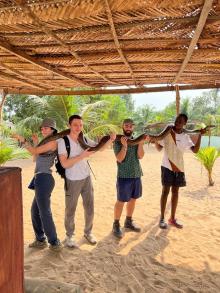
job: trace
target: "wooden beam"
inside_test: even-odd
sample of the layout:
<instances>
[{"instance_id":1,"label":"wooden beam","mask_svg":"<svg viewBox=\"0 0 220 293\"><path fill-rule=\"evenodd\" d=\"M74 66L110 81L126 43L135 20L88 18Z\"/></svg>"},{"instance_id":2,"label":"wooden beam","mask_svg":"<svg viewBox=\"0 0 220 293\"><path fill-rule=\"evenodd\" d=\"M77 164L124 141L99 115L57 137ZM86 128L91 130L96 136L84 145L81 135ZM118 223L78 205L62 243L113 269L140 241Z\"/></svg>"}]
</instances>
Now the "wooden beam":
<instances>
[{"instance_id":1,"label":"wooden beam","mask_svg":"<svg viewBox=\"0 0 220 293\"><path fill-rule=\"evenodd\" d=\"M171 85L171 86L152 87L138 88L132 88L120 89L122 88L114 89L103 89L85 90L81 90L59 91L38 91L24 90L8 89L9 94L24 94L45 95L87 95L108 94L122 94L143 93L161 92L168 91L175 91L175 86ZM219 83L214 84L192 85L185 85L179 86L179 90L207 89L218 88L220 87L220 80Z\"/></svg>"},{"instance_id":2,"label":"wooden beam","mask_svg":"<svg viewBox=\"0 0 220 293\"><path fill-rule=\"evenodd\" d=\"M114 41L116 48L122 60L128 69L131 75L133 81L135 85L139 85L138 84L135 78L134 73L129 63L124 55L120 44L118 39L117 34L114 23L111 10L109 5L108 0L104 0L105 2L105 8L107 13L108 21L110 26Z\"/></svg>"},{"instance_id":3,"label":"wooden beam","mask_svg":"<svg viewBox=\"0 0 220 293\"><path fill-rule=\"evenodd\" d=\"M111 84L119 84L113 82L104 75L95 70L84 61L83 60L79 55L79 54L71 49L71 46L68 45L51 30L48 28L47 28L45 23L43 24L41 24L41 22L37 16L34 13L29 6L27 6L24 0L14 0L14 1L29 17L33 20L35 25L36 25L49 36L53 38L63 47L68 50L69 53L77 60L87 69L91 71L96 75L100 77L106 81ZM88 85L86 86L92 86L90 85L86 84Z\"/></svg>"},{"instance_id":4,"label":"wooden beam","mask_svg":"<svg viewBox=\"0 0 220 293\"><path fill-rule=\"evenodd\" d=\"M176 96L176 115L179 115L180 111L180 99L179 86L177 85L175 86Z\"/></svg>"},{"instance_id":5,"label":"wooden beam","mask_svg":"<svg viewBox=\"0 0 220 293\"><path fill-rule=\"evenodd\" d=\"M24 84L27 86L37 88L46 89L39 86L33 84L29 82L18 77L16 77L6 73L0 71L0 78L6 80L6 81L9 80L15 80Z\"/></svg>"},{"instance_id":6,"label":"wooden beam","mask_svg":"<svg viewBox=\"0 0 220 293\"><path fill-rule=\"evenodd\" d=\"M85 82L66 73L63 73L63 72L48 64L41 61L39 61L35 58L28 55L20 50L17 49L10 44L5 40L4 41L1 37L0 43L0 47L18 57L24 60L48 71L58 75L62 77L63 78L67 79L84 86L91 86Z\"/></svg>"},{"instance_id":7,"label":"wooden beam","mask_svg":"<svg viewBox=\"0 0 220 293\"><path fill-rule=\"evenodd\" d=\"M6 100L7 93L8 93L6 89L3 89L1 95L2 95L0 105L0 126L2 124L3 112L3 107Z\"/></svg>"},{"instance_id":8,"label":"wooden beam","mask_svg":"<svg viewBox=\"0 0 220 293\"><path fill-rule=\"evenodd\" d=\"M10 67L5 64L1 62L0 63L0 67L1 67L8 70L8 71L12 71L11 72L23 77L24 79L25 77L25 82L31 86L32 87L43 89L47 89L48 88L44 86L48 83L45 82L44 84L40 82L39 81L37 85L32 79L27 76L23 74L19 71ZM15 79L17 78L15 77L14 77Z\"/></svg>"},{"instance_id":9,"label":"wooden beam","mask_svg":"<svg viewBox=\"0 0 220 293\"><path fill-rule=\"evenodd\" d=\"M202 10L200 16L195 32L188 49L184 60L179 71L176 76L173 82L173 83L177 83L181 75L185 69L192 55L196 45L198 41L202 31L204 27L209 13L212 7L213 0L205 0L205 2Z\"/></svg>"}]
</instances>

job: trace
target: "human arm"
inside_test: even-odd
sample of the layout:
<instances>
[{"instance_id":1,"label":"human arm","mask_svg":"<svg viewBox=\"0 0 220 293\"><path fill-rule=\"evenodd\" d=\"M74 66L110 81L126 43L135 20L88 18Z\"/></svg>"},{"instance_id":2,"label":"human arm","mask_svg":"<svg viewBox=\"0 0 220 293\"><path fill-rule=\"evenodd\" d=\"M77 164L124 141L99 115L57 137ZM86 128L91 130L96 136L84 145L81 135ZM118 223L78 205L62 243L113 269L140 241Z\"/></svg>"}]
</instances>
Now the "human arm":
<instances>
[{"instance_id":1,"label":"human arm","mask_svg":"<svg viewBox=\"0 0 220 293\"><path fill-rule=\"evenodd\" d=\"M138 159L142 159L143 158L145 153L144 150L144 145L145 141L149 142L150 140L150 138L147 134L145 138L145 139L138 144L138 148L137 153Z\"/></svg>"},{"instance_id":2,"label":"human arm","mask_svg":"<svg viewBox=\"0 0 220 293\"><path fill-rule=\"evenodd\" d=\"M191 149L193 153L197 153L199 151L201 143L201 139L202 135L206 133L206 129L201 129L196 143L195 145L191 147Z\"/></svg>"},{"instance_id":3,"label":"human arm","mask_svg":"<svg viewBox=\"0 0 220 293\"><path fill-rule=\"evenodd\" d=\"M116 138L116 134L115 133L111 133L110 136L109 140L100 148L100 151L102 151L109 147Z\"/></svg>"},{"instance_id":4,"label":"human arm","mask_svg":"<svg viewBox=\"0 0 220 293\"><path fill-rule=\"evenodd\" d=\"M84 150L81 154L80 154L76 156L69 158L68 159L67 154L59 154L59 159L62 166L62 167L66 169L66 168L70 168L71 167L75 164L84 159L89 157L90 156L96 152L92 151L89 151L89 149Z\"/></svg>"},{"instance_id":5,"label":"human arm","mask_svg":"<svg viewBox=\"0 0 220 293\"><path fill-rule=\"evenodd\" d=\"M50 151L55 151L57 148L57 142L55 141L51 141L43 145L35 147L30 144L25 138L19 135L16 135L16 139L18 139L21 143L24 148L33 155L36 155L44 153Z\"/></svg>"},{"instance_id":6,"label":"human arm","mask_svg":"<svg viewBox=\"0 0 220 293\"><path fill-rule=\"evenodd\" d=\"M127 152L127 138L123 136L121 138L121 142L122 146L119 152L116 153L116 158L119 163L120 163L125 159Z\"/></svg>"}]
</instances>

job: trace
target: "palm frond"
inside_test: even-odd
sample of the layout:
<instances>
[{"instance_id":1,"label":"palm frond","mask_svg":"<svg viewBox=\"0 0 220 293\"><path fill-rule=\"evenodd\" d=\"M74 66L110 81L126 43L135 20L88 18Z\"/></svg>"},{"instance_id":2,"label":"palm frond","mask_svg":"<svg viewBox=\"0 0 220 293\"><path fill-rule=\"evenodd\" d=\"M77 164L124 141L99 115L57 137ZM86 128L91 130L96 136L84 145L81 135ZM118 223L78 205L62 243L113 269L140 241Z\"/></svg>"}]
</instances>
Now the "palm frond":
<instances>
[{"instance_id":1,"label":"palm frond","mask_svg":"<svg viewBox=\"0 0 220 293\"><path fill-rule=\"evenodd\" d=\"M196 157L208 171L212 170L214 164L216 160L220 155L220 151L214 147L204 147L206 148L201 148L195 155Z\"/></svg>"},{"instance_id":2,"label":"palm frond","mask_svg":"<svg viewBox=\"0 0 220 293\"><path fill-rule=\"evenodd\" d=\"M81 114L81 115L83 119L88 115L92 113L90 112L97 111L98 109L102 109L108 106L109 104L109 102L105 100L100 100L102 101L98 101L90 104L87 104L82 107Z\"/></svg>"},{"instance_id":3,"label":"palm frond","mask_svg":"<svg viewBox=\"0 0 220 293\"><path fill-rule=\"evenodd\" d=\"M117 133L119 133L121 130L118 126L110 124L106 124L104 125L100 125L91 129L91 130L86 133L86 135L87 135L92 138L94 139L98 137L99 137L99 138L112 132Z\"/></svg>"},{"instance_id":4,"label":"palm frond","mask_svg":"<svg viewBox=\"0 0 220 293\"><path fill-rule=\"evenodd\" d=\"M0 165L4 165L7 161L18 159L21 159L30 157L30 154L25 150L17 147L15 142L11 139L7 138L9 139L1 139L0 144Z\"/></svg>"}]
</instances>

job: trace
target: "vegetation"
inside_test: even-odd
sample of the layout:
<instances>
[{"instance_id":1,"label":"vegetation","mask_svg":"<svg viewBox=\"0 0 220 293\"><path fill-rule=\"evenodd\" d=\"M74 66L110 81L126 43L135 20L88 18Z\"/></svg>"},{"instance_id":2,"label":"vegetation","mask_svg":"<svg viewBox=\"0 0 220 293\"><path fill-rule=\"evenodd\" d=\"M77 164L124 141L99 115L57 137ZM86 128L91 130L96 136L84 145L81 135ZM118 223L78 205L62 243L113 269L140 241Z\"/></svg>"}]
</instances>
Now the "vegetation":
<instances>
[{"instance_id":1,"label":"vegetation","mask_svg":"<svg viewBox=\"0 0 220 293\"><path fill-rule=\"evenodd\" d=\"M107 95L85 96L42 96L44 97L21 95L8 95L6 100L4 101L3 114L4 121L12 124L16 132L27 138L34 132L39 132L39 126L44 117L50 117L56 120L58 131L67 128L68 117L74 114L79 114L83 117L84 123L84 130L91 138L98 138L112 131L119 133L121 130L121 123L124 118L133 118L136 123L136 134L143 133L145 127L149 124L159 122L169 123L174 121L176 114L176 107L175 102L169 104L161 111L156 110L147 104L139 108L135 109L131 95ZM206 124L214 124L218 126L212 131L212 135L220 135L220 98L218 90L212 90L208 93L206 92L192 100L186 99L181 100L181 112L186 113L190 121L203 122ZM2 124L0 131L0 137L9 137L11 131L7 125Z\"/></svg>"},{"instance_id":2,"label":"vegetation","mask_svg":"<svg viewBox=\"0 0 220 293\"><path fill-rule=\"evenodd\" d=\"M220 155L220 150L219 150L214 147L204 147L206 148L201 148L198 153L195 154L196 157L206 169L208 174L209 186L213 186L214 184L214 182L212 178L212 172L214 164L216 160Z\"/></svg>"},{"instance_id":3,"label":"vegetation","mask_svg":"<svg viewBox=\"0 0 220 293\"><path fill-rule=\"evenodd\" d=\"M19 148L12 139L1 139L0 144L0 166L3 166L6 162L10 160L28 158L29 156L29 155L26 150Z\"/></svg>"}]
</instances>

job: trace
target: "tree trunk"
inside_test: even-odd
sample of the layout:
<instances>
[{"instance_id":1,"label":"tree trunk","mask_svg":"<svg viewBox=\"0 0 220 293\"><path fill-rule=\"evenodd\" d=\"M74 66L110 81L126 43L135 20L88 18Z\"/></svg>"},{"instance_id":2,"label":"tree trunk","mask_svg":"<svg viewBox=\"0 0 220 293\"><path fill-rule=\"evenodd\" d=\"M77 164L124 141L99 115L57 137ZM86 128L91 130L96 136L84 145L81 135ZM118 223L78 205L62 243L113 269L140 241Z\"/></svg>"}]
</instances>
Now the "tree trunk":
<instances>
[{"instance_id":1,"label":"tree trunk","mask_svg":"<svg viewBox=\"0 0 220 293\"><path fill-rule=\"evenodd\" d=\"M214 184L214 182L212 178L212 170L209 170L208 173L209 182L209 186L213 186Z\"/></svg>"},{"instance_id":2,"label":"tree trunk","mask_svg":"<svg viewBox=\"0 0 220 293\"><path fill-rule=\"evenodd\" d=\"M208 140L208 145L210 148L211 136L211 130L209 128L208 135L209 139Z\"/></svg>"}]
</instances>

